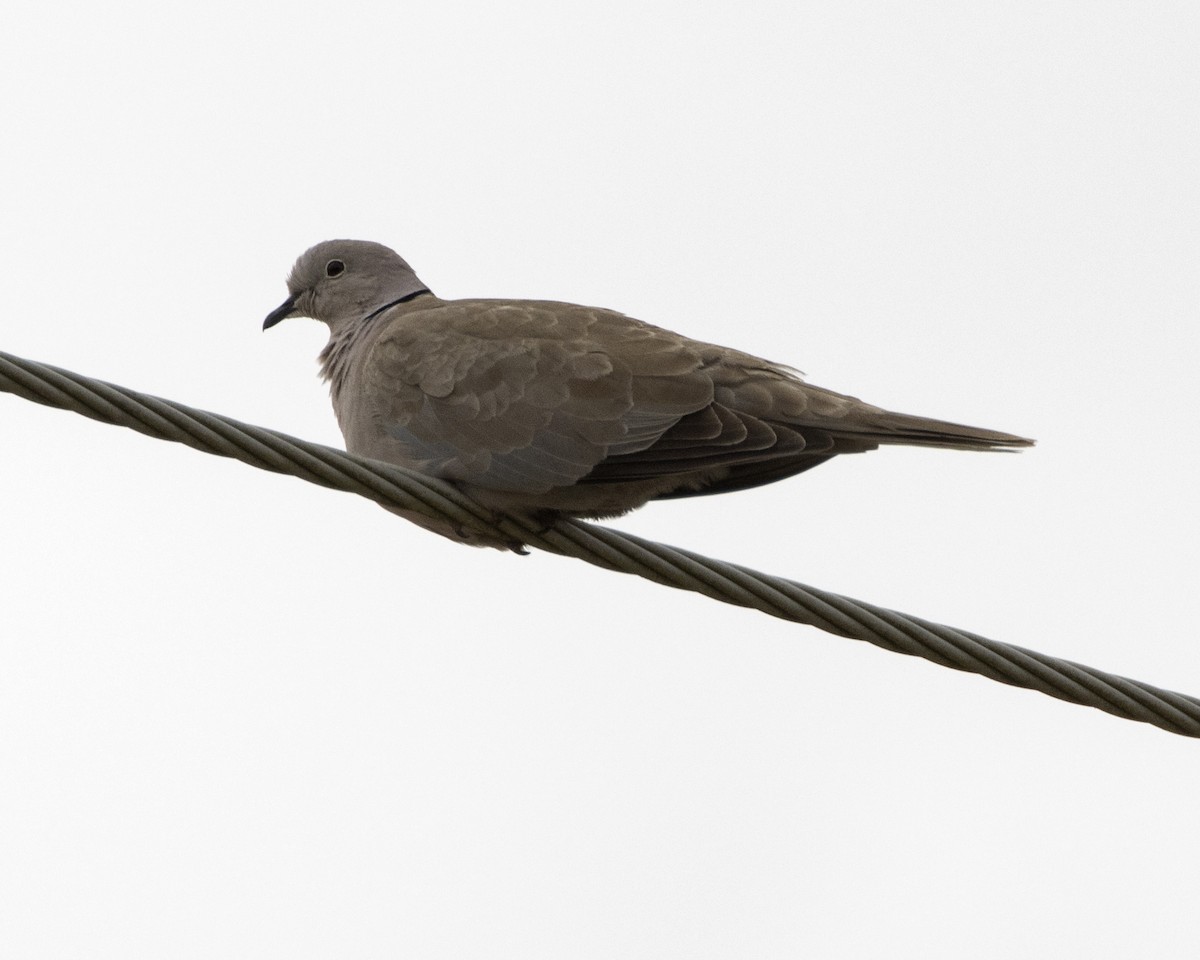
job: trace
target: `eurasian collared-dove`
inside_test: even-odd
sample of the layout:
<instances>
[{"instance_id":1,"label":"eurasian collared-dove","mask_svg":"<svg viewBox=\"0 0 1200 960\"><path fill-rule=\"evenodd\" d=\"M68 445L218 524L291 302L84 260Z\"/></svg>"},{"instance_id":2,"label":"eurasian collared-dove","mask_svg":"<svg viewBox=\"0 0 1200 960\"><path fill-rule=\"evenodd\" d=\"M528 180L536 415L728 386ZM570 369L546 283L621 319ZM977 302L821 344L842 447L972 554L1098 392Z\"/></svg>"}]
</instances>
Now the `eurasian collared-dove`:
<instances>
[{"instance_id":1,"label":"eurasian collared-dove","mask_svg":"<svg viewBox=\"0 0 1200 960\"><path fill-rule=\"evenodd\" d=\"M375 242L334 240L319 243L300 256L287 279L289 298L263 321L264 330L291 316L307 316L326 322L331 335L319 358L348 451L450 480L476 501L497 512L540 517L616 517L651 500L721 493L773 482L823 463L838 454L871 450L884 443L983 450L1030 446L1032 441L1010 434L895 413L803 382L793 369L729 348L700 342L606 309L549 301L482 299L444 301L433 295L398 254ZM402 515L444 536L482 546L515 547L406 512Z\"/></svg>"}]
</instances>

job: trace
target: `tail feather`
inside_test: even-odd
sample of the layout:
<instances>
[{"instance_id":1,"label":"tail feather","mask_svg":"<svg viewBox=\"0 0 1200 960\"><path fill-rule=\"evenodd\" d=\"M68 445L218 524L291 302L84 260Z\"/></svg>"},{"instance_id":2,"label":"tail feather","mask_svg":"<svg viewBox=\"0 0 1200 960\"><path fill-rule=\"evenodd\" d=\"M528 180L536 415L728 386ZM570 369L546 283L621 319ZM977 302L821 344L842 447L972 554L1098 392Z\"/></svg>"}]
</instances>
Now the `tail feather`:
<instances>
[{"instance_id":1,"label":"tail feather","mask_svg":"<svg viewBox=\"0 0 1200 960\"><path fill-rule=\"evenodd\" d=\"M894 444L974 450L1012 450L1034 446L1034 440L999 431L928 418L896 413L881 409L860 415L832 430L834 435L881 444Z\"/></svg>"}]
</instances>

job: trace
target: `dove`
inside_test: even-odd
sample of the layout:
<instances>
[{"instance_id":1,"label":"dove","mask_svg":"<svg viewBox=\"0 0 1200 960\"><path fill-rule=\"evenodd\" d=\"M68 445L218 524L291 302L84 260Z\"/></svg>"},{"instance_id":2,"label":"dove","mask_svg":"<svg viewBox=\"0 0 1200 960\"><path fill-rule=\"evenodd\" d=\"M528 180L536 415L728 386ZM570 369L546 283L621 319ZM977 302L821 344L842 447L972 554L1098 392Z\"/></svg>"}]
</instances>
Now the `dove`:
<instances>
[{"instance_id":1,"label":"dove","mask_svg":"<svg viewBox=\"0 0 1200 960\"><path fill-rule=\"evenodd\" d=\"M727 347L701 342L608 309L551 301L504 299L443 300L434 295L403 258L382 243L329 239L301 254L287 278L288 297L263 322L264 331L288 317L310 317L327 324L330 336L318 359L348 451L446 480L491 512L549 523L560 517L598 519L620 516L651 501L739 491L791 477L841 455L895 444L975 450L1010 450L1031 446L1033 441L1007 433L896 413L808 383L793 368ZM389 507L433 532L471 545L518 549L522 545L465 530L452 523Z\"/></svg>"}]
</instances>

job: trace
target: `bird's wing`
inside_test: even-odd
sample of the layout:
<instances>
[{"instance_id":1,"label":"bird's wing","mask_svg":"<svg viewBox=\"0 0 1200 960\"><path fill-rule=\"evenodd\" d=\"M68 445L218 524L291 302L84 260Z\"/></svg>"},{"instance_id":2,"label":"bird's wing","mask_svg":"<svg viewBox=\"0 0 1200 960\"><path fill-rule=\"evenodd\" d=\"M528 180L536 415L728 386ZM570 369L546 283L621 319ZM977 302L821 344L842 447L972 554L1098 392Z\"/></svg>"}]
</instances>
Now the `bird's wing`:
<instances>
[{"instance_id":1,"label":"bird's wing","mask_svg":"<svg viewBox=\"0 0 1200 960\"><path fill-rule=\"evenodd\" d=\"M690 340L611 311L547 302L467 300L442 302L397 313L373 343L363 369L368 412L387 435L400 443L410 462L443 477L499 490L537 493L577 483L607 459L634 455L659 443L675 427L716 438L729 424L708 421L714 386Z\"/></svg>"}]
</instances>

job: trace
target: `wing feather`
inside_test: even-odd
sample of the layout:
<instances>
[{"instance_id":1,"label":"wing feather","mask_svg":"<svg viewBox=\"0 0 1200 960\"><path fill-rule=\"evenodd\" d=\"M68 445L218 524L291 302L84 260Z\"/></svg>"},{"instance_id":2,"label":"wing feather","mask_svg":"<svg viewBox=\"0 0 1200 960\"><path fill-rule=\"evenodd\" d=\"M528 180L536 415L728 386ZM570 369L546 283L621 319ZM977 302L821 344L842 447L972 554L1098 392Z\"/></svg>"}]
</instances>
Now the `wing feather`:
<instances>
[{"instance_id":1,"label":"wing feather","mask_svg":"<svg viewBox=\"0 0 1200 960\"><path fill-rule=\"evenodd\" d=\"M615 451L632 452L651 447L682 418L707 407L712 400L712 382L700 372L701 360L685 339L612 312L563 304L499 304L489 301L455 301L398 313L379 333L365 365L369 415L404 452L403 459L437 475L498 490L538 493L579 481Z\"/></svg>"}]
</instances>

